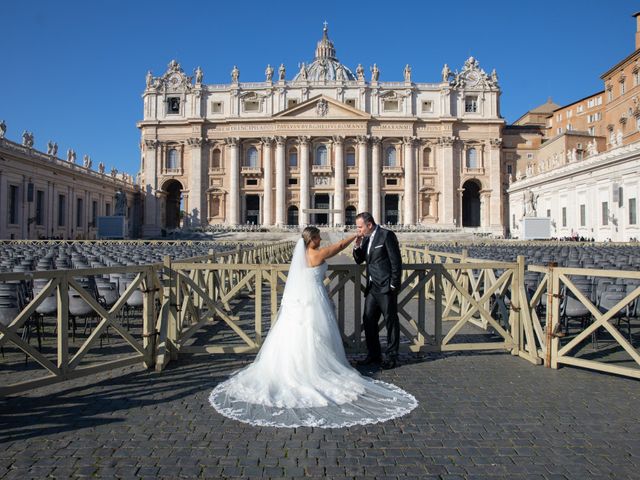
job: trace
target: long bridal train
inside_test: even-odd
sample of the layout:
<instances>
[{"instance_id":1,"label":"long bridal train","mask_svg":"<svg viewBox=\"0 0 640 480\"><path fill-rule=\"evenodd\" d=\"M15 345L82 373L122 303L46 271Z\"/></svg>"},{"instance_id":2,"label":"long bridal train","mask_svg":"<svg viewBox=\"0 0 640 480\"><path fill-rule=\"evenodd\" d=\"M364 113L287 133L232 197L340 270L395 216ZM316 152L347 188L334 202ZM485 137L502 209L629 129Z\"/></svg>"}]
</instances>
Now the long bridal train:
<instances>
[{"instance_id":1,"label":"long bridal train","mask_svg":"<svg viewBox=\"0 0 640 480\"><path fill-rule=\"evenodd\" d=\"M311 268L307 266L305 245L301 238L296 246L276 323L270 331L254 362L214 388L209 397L210 404L223 416L257 426L293 427L306 426L332 428L378 423L405 415L418 406L415 397L396 386L364 376L350 366L347 360L332 305L323 282L327 269L326 263Z\"/></svg>"}]
</instances>

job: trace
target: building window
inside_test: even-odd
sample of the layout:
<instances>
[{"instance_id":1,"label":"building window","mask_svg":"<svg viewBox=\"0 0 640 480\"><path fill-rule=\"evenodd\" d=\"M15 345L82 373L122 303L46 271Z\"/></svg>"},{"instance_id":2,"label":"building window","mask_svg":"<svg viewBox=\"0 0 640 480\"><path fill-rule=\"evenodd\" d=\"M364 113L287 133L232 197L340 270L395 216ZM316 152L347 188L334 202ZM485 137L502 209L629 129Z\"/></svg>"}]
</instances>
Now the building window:
<instances>
[{"instance_id":1,"label":"building window","mask_svg":"<svg viewBox=\"0 0 640 480\"><path fill-rule=\"evenodd\" d=\"M466 167L472 169L478 168L477 156L477 152L475 148L469 148L466 153Z\"/></svg>"},{"instance_id":2,"label":"building window","mask_svg":"<svg viewBox=\"0 0 640 480\"><path fill-rule=\"evenodd\" d=\"M354 99L346 99L345 103L349 106L355 108L356 106L356 100Z\"/></svg>"},{"instance_id":3,"label":"building window","mask_svg":"<svg viewBox=\"0 0 640 480\"><path fill-rule=\"evenodd\" d=\"M293 148L289 150L289 167L293 167L294 168L298 166L298 158L297 149Z\"/></svg>"},{"instance_id":4,"label":"building window","mask_svg":"<svg viewBox=\"0 0 640 480\"><path fill-rule=\"evenodd\" d=\"M389 146L385 151L385 159L384 166L391 167L395 167L396 165L396 150L394 146Z\"/></svg>"},{"instance_id":5,"label":"building window","mask_svg":"<svg viewBox=\"0 0 640 480\"><path fill-rule=\"evenodd\" d=\"M180 98L176 97L169 97L168 100L168 114L179 114L180 112Z\"/></svg>"},{"instance_id":6,"label":"building window","mask_svg":"<svg viewBox=\"0 0 640 480\"><path fill-rule=\"evenodd\" d=\"M507 174L511 175L513 172L513 168L512 164L507 164Z\"/></svg>"},{"instance_id":7,"label":"building window","mask_svg":"<svg viewBox=\"0 0 640 480\"><path fill-rule=\"evenodd\" d=\"M383 111L388 112L395 112L399 111L399 101L397 100L384 100L383 103Z\"/></svg>"},{"instance_id":8,"label":"building window","mask_svg":"<svg viewBox=\"0 0 640 480\"><path fill-rule=\"evenodd\" d=\"M572 117L572 110L568 110L566 113L566 117L567 119Z\"/></svg>"},{"instance_id":9,"label":"building window","mask_svg":"<svg viewBox=\"0 0 640 480\"><path fill-rule=\"evenodd\" d=\"M397 184L397 179L387 179L386 181L386 185L389 186L396 186Z\"/></svg>"},{"instance_id":10,"label":"building window","mask_svg":"<svg viewBox=\"0 0 640 480\"><path fill-rule=\"evenodd\" d=\"M567 209L566 207L562 207L562 227L566 227L567 225Z\"/></svg>"},{"instance_id":11,"label":"building window","mask_svg":"<svg viewBox=\"0 0 640 480\"><path fill-rule=\"evenodd\" d=\"M287 104L287 108L290 108L298 104L298 100L296 99L288 99Z\"/></svg>"},{"instance_id":12,"label":"building window","mask_svg":"<svg viewBox=\"0 0 640 480\"><path fill-rule=\"evenodd\" d=\"M478 97L476 96L467 96L465 99L465 112L468 113L477 113L478 109Z\"/></svg>"},{"instance_id":13,"label":"building window","mask_svg":"<svg viewBox=\"0 0 640 480\"><path fill-rule=\"evenodd\" d=\"M110 203L106 203L105 206L105 215L107 216L111 216L111 205Z\"/></svg>"},{"instance_id":14,"label":"building window","mask_svg":"<svg viewBox=\"0 0 640 480\"><path fill-rule=\"evenodd\" d=\"M629 208L629 224L632 225L636 225L637 221L636 210L636 199L634 198L629 198L628 202Z\"/></svg>"},{"instance_id":15,"label":"building window","mask_svg":"<svg viewBox=\"0 0 640 480\"><path fill-rule=\"evenodd\" d=\"M572 131L573 129L573 125L570 123L568 123L567 126L567 131Z\"/></svg>"},{"instance_id":16,"label":"building window","mask_svg":"<svg viewBox=\"0 0 640 480\"><path fill-rule=\"evenodd\" d=\"M432 113L433 111L433 101L429 101L423 101L422 104L422 113Z\"/></svg>"},{"instance_id":17,"label":"building window","mask_svg":"<svg viewBox=\"0 0 640 480\"><path fill-rule=\"evenodd\" d=\"M41 190L36 190L36 213L35 217L36 225L44 225L44 204L45 192Z\"/></svg>"},{"instance_id":18,"label":"building window","mask_svg":"<svg viewBox=\"0 0 640 480\"><path fill-rule=\"evenodd\" d=\"M423 164L423 168L429 168L434 166L432 156L432 152L430 148L425 148L423 151L423 160L422 158Z\"/></svg>"},{"instance_id":19,"label":"building window","mask_svg":"<svg viewBox=\"0 0 640 480\"><path fill-rule=\"evenodd\" d=\"M349 185L355 185L356 183L356 179L354 178L347 178L346 180L346 184Z\"/></svg>"},{"instance_id":20,"label":"building window","mask_svg":"<svg viewBox=\"0 0 640 480\"><path fill-rule=\"evenodd\" d=\"M317 147L316 151L315 160L314 164L320 166L326 166L327 164L327 148L325 145L321 145Z\"/></svg>"},{"instance_id":21,"label":"building window","mask_svg":"<svg viewBox=\"0 0 640 480\"><path fill-rule=\"evenodd\" d=\"M288 180L288 184L291 185L297 185L298 183L297 178L289 178Z\"/></svg>"},{"instance_id":22,"label":"building window","mask_svg":"<svg viewBox=\"0 0 640 480\"><path fill-rule=\"evenodd\" d=\"M608 89L607 94L608 101L612 101L613 99L613 91Z\"/></svg>"},{"instance_id":23,"label":"building window","mask_svg":"<svg viewBox=\"0 0 640 480\"><path fill-rule=\"evenodd\" d=\"M8 224L18 224L19 199L19 187L15 185L10 185L9 190L9 207Z\"/></svg>"},{"instance_id":24,"label":"building window","mask_svg":"<svg viewBox=\"0 0 640 480\"><path fill-rule=\"evenodd\" d=\"M639 130L640 130L640 116L636 117L636 129Z\"/></svg>"},{"instance_id":25,"label":"building window","mask_svg":"<svg viewBox=\"0 0 640 480\"><path fill-rule=\"evenodd\" d=\"M258 166L258 152L256 148L252 146L247 150L246 155L246 160L245 166L248 167L253 168L257 168Z\"/></svg>"},{"instance_id":26,"label":"building window","mask_svg":"<svg viewBox=\"0 0 640 480\"><path fill-rule=\"evenodd\" d=\"M595 136L595 127L591 126L592 127L588 127L588 132L590 136Z\"/></svg>"},{"instance_id":27,"label":"building window","mask_svg":"<svg viewBox=\"0 0 640 480\"><path fill-rule=\"evenodd\" d=\"M640 83L640 72L639 70L635 70L633 73L633 82L634 86L638 86Z\"/></svg>"},{"instance_id":28,"label":"building window","mask_svg":"<svg viewBox=\"0 0 640 480\"><path fill-rule=\"evenodd\" d=\"M586 225L586 206L585 204L581 204L580 207L580 226L583 227Z\"/></svg>"},{"instance_id":29,"label":"building window","mask_svg":"<svg viewBox=\"0 0 640 480\"><path fill-rule=\"evenodd\" d=\"M355 167L356 163L355 156L355 148L351 147L349 147L346 152L346 166L349 167Z\"/></svg>"},{"instance_id":30,"label":"building window","mask_svg":"<svg viewBox=\"0 0 640 480\"><path fill-rule=\"evenodd\" d=\"M212 156L211 167L216 169L221 168L221 152L219 149L215 149L212 153Z\"/></svg>"},{"instance_id":31,"label":"building window","mask_svg":"<svg viewBox=\"0 0 640 480\"><path fill-rule=\"evenodd\" d=\"M58 227L64 227L66 223L66 199L65 195L58 195L58 219L57 223Z\"/></svg>"},{"instance_id":32,"label":"building window","mask_svg":"<svg viewBox=\"0 0 640 480\"><path fill-rule=\"evenodd\" d=\"M258 184L258 180L256 179L247 179L246 182L246 186L257 186Z\"/></svg>"},{"instance_id":33,"label":"building window","mask_svg":"<svg viewBox=\"0 0 640 480\"><path fill-rule=\"evenodd\" d=\"M515 229L516 225L516 221L515 214L512 214L512 228Z\"/></svg>"},{"instance_id":34,"label":"building window","mask_svg":"<svg viewBox=\"0 0 640 480\"><path fill-rule=\"evenodd\" d=\"M533 159L534 157L533 153L527 153L527 159Z\"/></svg>"},{"instance_id":35,"label":"building window","mask_svg":"<svg viewBox=\"0 0 640 480\"><path fill-rule=\"evenodd\" d=\"M91 225L92 227L96 227L97 223L98 209L98 202L94 200L93 202L92 200L92 208L91 221Z\"/></svg>"},{"instance_id":36,"label":"building window","mask_svg":"<svg viewBox=\"0 0 640 480\"><path fill-rule=\"evenodd\" d=\"M577 113L582 113L584 110L584 105L578 105L576 111L577 109Z\"/></svg>"},{"instance_id":37,"label":"building window","mask_svg":"<svg viewBox=\"0 0 640 480\"><path fill-rule=\"evenodd\" d=\"M223 113L223 106L222 102L212 102L212 113L216 114L220 114Z\"/></svg>"},{"instance_id":38,"label":"building window","mask_svg":"<svg viewBox=\"0 0 640 480\"><path fill-rule=\"evenodd\" d=\"M168 151L167 158L167 169L170 170L176 170L179 168L178 165L178 151L173 148Z\"/></svg>"},{"instance_id":39,"label":"building window","mask_svg":"<svg viewBox=\"0 0 640 480\"><path fill-rule=\"evenodd\" d=\"M247 112L259 112L260 110L260 101L258 100L245 100L243 103L244 111Z\"/></svg>"},{"instance_id":40,"label":"building window","mask_svg":"<svg viewBox=\"0 0 640 480\"><path fill-rule=\"evenodd\" d=\"M548 209L546 211L546 217L549 218L551 217L551 211L552 210Z\"/></svg>"},{"instance_id":41,"label":"building window","mask_svg":"<svg viewBox=\"0 0 640 480\"><path fill-rule=\"evenodd\" d=\"M620 82L620 95L624 95L626 91L626 86L624 80Z\"/></svg>"},{"instance_id":42,"label":"building window","mask_svg":"<svg viewBox=\"0 0 640 480\"><path fill-rule=\"evenodd\" d=\"M557 133L558 135L563 133L563 131L562 127L558 127L557 129Z\"/></svg>"},{"instance_id":43,"label":"building window","mask_svg":"<svg viewBox=\"0 0 640 480\"><path fill-rule=\"evenodd\" d=\"M82 227L83 225L83 199L77 197L76 202L76 227Z\"/></svg>"},{"instance_id":44,"label":"building window","mask_svg":"<svg viewBox=\"0 0 640 480\"><path fill-rule=\"evenodd\" d=\"M594 99L590 99L589 101L588 99L588 108L592 108L594 105L595 101Z\"/></svg>"},{"instance_id":45,"label":"building window","mask_svg":"<svg viewBox=\"0 0 640 480\"><path fill-rule=\"evenodd\" d=\"M602 222L601 222L603 226L607 226L608 225L609 217L609 213L608 202L602 202Z\"/></svg>"}]
</instances>

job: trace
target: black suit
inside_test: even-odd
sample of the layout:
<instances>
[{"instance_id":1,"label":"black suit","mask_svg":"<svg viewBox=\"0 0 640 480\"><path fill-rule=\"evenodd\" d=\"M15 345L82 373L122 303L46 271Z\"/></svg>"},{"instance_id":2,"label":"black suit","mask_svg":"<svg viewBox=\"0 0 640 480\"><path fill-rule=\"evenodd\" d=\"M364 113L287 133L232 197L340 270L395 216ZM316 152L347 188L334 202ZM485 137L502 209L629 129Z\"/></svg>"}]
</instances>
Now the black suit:
<instances>
[{"instance_id":1,"label":"black suit","mask_svg":"<svg viewBox=\"0 0 640 480\"><path fill-rule=\"evenodd\" d=\"M390 358L396 358L398 354L400 337L399 320L397 310L397 293L401 285L401 275L402 263L400 249L396 235L391 231L378 226L369 249L370 237L365 238L360 247L356 247L353 252L354 260L359 264L366 261L367 280L365 290L365 304L363 320L368 352L368 356L376 359L381 358L381 348L379 339L378 322L381 313L384 317L387 333L387 344L386 355Z\"/></svg>"}]
</instances>

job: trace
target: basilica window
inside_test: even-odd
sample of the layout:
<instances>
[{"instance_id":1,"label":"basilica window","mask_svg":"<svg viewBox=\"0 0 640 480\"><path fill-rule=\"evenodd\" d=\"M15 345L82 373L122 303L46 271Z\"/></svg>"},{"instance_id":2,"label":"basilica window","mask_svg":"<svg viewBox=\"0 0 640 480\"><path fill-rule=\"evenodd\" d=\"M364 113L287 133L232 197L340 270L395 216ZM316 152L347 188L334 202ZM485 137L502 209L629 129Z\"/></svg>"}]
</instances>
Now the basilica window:
<instances>
[{"instance_id":1,"label":"basilica window","mask_svg":"<svg viewBox=\"0 0 640 480\"><path fill-rule=\"evenodd\" d=\"M355 156L355 148L351 147L349 147L346 152L346 166L349 167L355 167L356 163Z\"/></svg>"},{"instance_id":2,"label":"basilica window","mask_svg":"<svg viewBox=\"0 0 640 480\"><path fill-rule=\"evenodd\" d=\"M18 224L19 200L19 187L15 185L10 185L9 190L9 199L8 224Z\"/></svg>"},{"instance_id":3,"label":"basilica window","mask_svg":"<svg viewBox=\"0 0 640 480\"><path fill-rule=\"evenodd\" d=\"M581 227L585 227L586 225L586 206L585 204L581 204L580 207L580 225Z\"/></svg>"},{"instance_id":4,"label":"basilica window","mask_svg":"<svg viewBox=\"0 0 640 480\"><path fill-rule=\"evenodd\" d=\"M429 113L433 112L433 101L429 101L423 101L422 104L422 113Z\"/></svg>"},{"instance_id":5,"label":"basilica window","mask_svg":"<svg viewBox=\"0 0 640 480\"><path fill-rule=\"evenodd\" d=\"M628 202L629 208L629 224L634 226L637 222L636 209L636 199L634 198L629 198Z\"/></svg>"},{"instance_id":6,"label":"basilica window","mask_svg":"<svg viewBox=\"0 0 640 480\"><path fill-rule=\"evenodd\" d=\"M215 149L212 153L211 167L217 169L221 167L221 153L219 149Z\"/></svg>"},{"instance_id":7,"label":"basilica window","mask_svg":"<svg viewBox=\"0 0 640 480\"><path fill-rule=\"evenodd\" d=\"M356 185L356 179L354 178L347 178L346 180L346 184L349 185Z\"/></svg>"},{"instance_id":8,"label":"basilica window","mask_svg":"<svg viewBox=\"0 0 640 480\"><path fill-rule=\"evenodd\" d=\"M212 113L219 114L219 113L223 113L223 106L222 102L212 102Z\"/></svg>"},{"instance_id":9,"label":"basilica window","mask_svg":"<svg viewBox=\"0 0 640 480\"><path fill-rule=\"evenodd\" d=\"M396 150L394 146L389 146L385 151L385 155L384 166L389 167L395 167L396 165Z\"/></svg>"},{"instance_id":10,"label":"basilica window","mask_svg":"<svg viewBox=\"0 0 640 480\"><path fill-rule=\"evenodd\" d=\"M167 106L168 110L167 113L170 114L179 114L180 112L180 98L178 97L169 97L167 100Z\"/></svg>"},{"instance_id":11,"label":"basilica window","mask_svg":"<svg viewBox=\"0 0 640 480\"><path fill-rule=\"evenodd\" d=\"M178 151L173 148L168 151L167 156L167 169L170 170L177 170L179 167L179 162Z\"/></svg>"},{"instance_id":12,"label":"basilica window","mask_svg":"<svg viewBox=\"0 0 640 480\"><path fill-rule=\"evenodd\" d=\"M243 103L245 113L246 112L256 112L260 111L260 101L258 100L245 100Z\"/></svg>"},{"instance_id":13,"label":"basilica window","mask_svg":"<svg viewBox=\"0 0 640 480\"><path fill-rule=\"evenodd\" d=\"M423 151L423 159L422 157L423 168L426 169L432 167L433 167L433 165L432 152L430 148L425 148Z\"/></svg>"},{"instance_id":14,"label":"basilica window","mask_svg":"<svg viewBox=\"0 0 640 480\"><path fill-rule=\"evenodd\" d=\"M468 113L477 113L478 111L478 97L476 96L469 96L465 97L465 112Z\"/></svg>"},{"instance_id":15,"label":"basilica window","mask_svg":"<svg viewBox=\"0 0 640 480\"><path fill-rule=\"evenodd\" d=\"M258 152L256 148L255 147L251 147L247 150L246 155L246 161L245 166L248 167L253 168L257 168L258 164Z\"/></svg>"},{"instance_id":16,"label":"basilica window","mask_svg":"<svg viewBox=\"0 0 640 480\"><path fill-rule=\"evenodd\" d=\"M354 99L348 99L344 102L348 105L354 108L356 107L356 100Z\"/></svg>"},{"instance_id":17,"label":"basilica window","mask_svg":"<svg viewBox=\"0 0 640 480\"><path fill-rule=\"evenodd\" d=\"M298 104L298 100L296 99L289 99L287 102L287 108L290 108Z\"/></svg>"},{"instance_id":18,"label":"basilica window","mask_svg":"<svg viewBox=\"0 0 640 480\"><path fill-rule=\"evenodd\" d=\"M316 152L314 165L323 166L327 165L327 148L325 145L321 145L317 147Z\"/></svg>"},{"instance_id":19,"label":"basilica window","mask_svg":"<svg viewBox=\"0 0 640 480\"><path fill-rule=\"evenodd\" d=\"M608 225L609 217L609 211L608 202L602 202L601 206L602 216L602 223L603 227Z\"/></svg>"},{"instance_id":20,"label":"basilica window","mask_svg":"<svg viewBox=\"0 0 640 480\"><path fill-rule=\"evenodd\" d=\"M383 111L388 112L395 112L399 111L399 101L395 99L390 99L388 100L384 100L383 103Z\"/></svg>"},{"instance_id":21,"label":"basilica window","mask_svg":"<svg viewBox=\"0 0 640 480\"><path fill-rule=\"evenodd\" d=\"M477 156L477 152L475 148L470 148L467 150L466 157L466 167L472 169L478 168Z\"/></svg>"},{"instance_id":22,"label":"basilica window","mask_svg":"<svg viewBox=\"0 0 640 480\"><path fill-rule=\"evenodd\" d=\"M567 227L567 207L562 207L561 213L562 221L562 227Z\"/></svg>"},{"instance_id":23,"label":"basilica window","mask_svg":"<svg viewBox=\"0 0 640 480\"><path fill-rule=\"evenodd\" d=\"M297 178L289 178L288 180L288 184L291 185L297 185L298 183Z\"/></svg>"},{"instance_id":24,"label":"basilica window","mask_svg":"<svg viewBox=\"0 0 640 480\"><path fill-rule=\"evenodd\" d=\"M64 227L66 223L66 199L65 195L58 194L58 219L57 223L58 227ZM107 216L111 215L107 212Z\"/></svg>"},{"instance_id":25,"label":"basilica window","mask_svg":"<svg viewBox=\"0 0 640 480\"><path fill-rule=\"evenodd\" d=\"M289 167L297 168L298 164L298 154L296 149L294 148L293 148L289 150Z\"/></svg>"}]
</instances>

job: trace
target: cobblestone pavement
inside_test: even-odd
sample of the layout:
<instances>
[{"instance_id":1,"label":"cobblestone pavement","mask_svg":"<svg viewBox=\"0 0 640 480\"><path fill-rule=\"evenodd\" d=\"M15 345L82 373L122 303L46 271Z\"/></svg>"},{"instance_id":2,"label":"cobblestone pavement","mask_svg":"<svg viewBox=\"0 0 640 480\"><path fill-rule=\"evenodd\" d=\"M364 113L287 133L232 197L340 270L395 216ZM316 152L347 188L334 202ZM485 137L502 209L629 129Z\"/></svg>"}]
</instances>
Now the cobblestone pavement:
<instances>
[{"instance_id":1,"label":"cobblestone pavement","mask_svg":"<svg viewBox=\"0 0 640 480\"><path fill-rule=\"evenodd\" d=\"M280 477L488 479L497 477L542 479L587 478L640 478L640 382L567 367L556 371L534 366L507 354L432 355L421 359L406 358L402 366L394 370L364 372L403 387L417 397L421 405L408 416L382 424L345 429L290 429L256 428L221 417L207 404L209 390L246 361L201 355L181 358L161 374L134 367L38 390L27 395L1 400L0 477L17 479L54 477L147 478L175 478Z\"/></svg>"}]
</instances>

